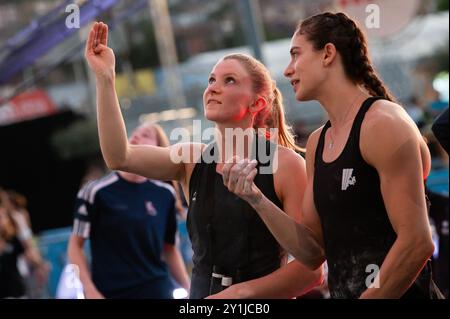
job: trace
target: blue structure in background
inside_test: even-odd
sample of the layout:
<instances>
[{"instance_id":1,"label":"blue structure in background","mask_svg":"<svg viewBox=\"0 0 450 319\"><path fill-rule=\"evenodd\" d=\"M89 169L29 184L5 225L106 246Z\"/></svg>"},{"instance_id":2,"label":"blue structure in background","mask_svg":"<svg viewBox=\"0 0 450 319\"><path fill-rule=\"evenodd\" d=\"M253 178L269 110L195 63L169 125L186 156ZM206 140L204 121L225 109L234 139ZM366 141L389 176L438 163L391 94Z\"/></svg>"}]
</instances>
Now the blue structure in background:
<instances>
[{"instance_id":1,"label":"blue structure in background","mask_svg":"<svg viewBox=\"0 0 450 319\"><path fill-rule=\"evenodd\" d=\"M50 298L55 298L58 285L62 273L68 261L67 250L68 242L72 229L71 225L70 227L54 229L40 233L38 240L38 245L41 251L42 257L51 263L51 270L47 285L47 290ZM85 245L85 252L88 259L90 259L90 249L88 240Z\"/></svg>"},{"instance_id":2,"label":"blue structure in background","mask_svg":"<svg viewBox=\"0 0 450 319\"><path fill-rule=\"evenodd\" d=\"M50 298L54 298L59 278L67 260L67 249L68 241L71 231L71 227L63 228L46 231L41 233L39 237L38 245L44 258L51 263L52 268L49 276L48 287Z\"/></svg>"},{"instance_id":3,"label":"blue structure in background","mask_svg":"<svg viewBox=\"0 0 450 319\"><path fill-rule=\"evenodd\" d=\"M178 225L178 232L180 239L179 245L178 247L180 251L186 266L189 271L191 267L192 269L192 264L191 266L192 260L193 252L191 243L189 237L186 225L186 221L185 221L180 218L179 217L177 221Z\"/></svg>"},{"instance_id":4,"label":"blue structure in background","mask_svg":"<svg viewBox=\"0 0 450 319\"><path fill-rule=\"evenodd\" d=\"M428 177L427 182L427 188L432 192L439 195L444 196L448 198L449 194L449 169L447 168L442 168L438 169L433 169Z\"/></svg>"}]
</instances>

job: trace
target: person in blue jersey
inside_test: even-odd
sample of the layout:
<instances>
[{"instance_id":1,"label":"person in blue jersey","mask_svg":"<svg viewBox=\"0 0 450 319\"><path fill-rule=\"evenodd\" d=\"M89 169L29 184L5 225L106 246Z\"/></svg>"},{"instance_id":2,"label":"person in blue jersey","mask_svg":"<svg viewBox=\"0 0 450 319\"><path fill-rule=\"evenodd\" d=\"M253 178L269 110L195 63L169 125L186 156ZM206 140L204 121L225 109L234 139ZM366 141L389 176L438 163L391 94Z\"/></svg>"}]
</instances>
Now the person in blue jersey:
<instances>
[{"instance_id":1,"label":"person in blue jersey","mask_svg":"<svg viewBox=\"0 0 450 319\"><path fill-rule=\"evenodd\" d=\"M260 215L285 249L311 269L315 269L326 260L328 267L328 284L332 298L437 298L441 296L431 277L430 258L434 250L427 213L427 204L423 182L429 173L431 164L429 150L417 127L405 111L394 99L377 75L370 60L365 36L356 23L345 14L326 12L307 18L298 27L292 38L290 51L291 60L284 74L290 79L297 101L318 100L329 115L329 121L310 135L307 145L306 158L308 181L303 202L303 222L299 224L290 219L265 197L252 181L253 169L250 164L240 167L230 164L224 168L228 188L249 202Z\"/></svg>"},{"instance_id":2,"label":"person in blue jersey","mask_svg":"<svg viewBox=\"0 0 450 319\"><path fill-rule=\"evenodd\" d=\"M96 78L99 136L103 156L108 167L160 180L176 180L180 182L189 205L187 217L187 226L193 249L193 267L191 281L190 298L292 298L300 295L320 283L322 276L321 270L311 271L297 261L287 263L287 255L255 212L248 204L227 190L222 181L222 168L225 161L231 159L238 148L236 144L261 145L260 150L278 149L278 169L268 169L266 173L256 175L257 182L268 196L294 218L299 218L301 195L306 184L306 172L303 158L295 152L297 148L285 122L282 97L267 68L260 62L250 56L242 54L231 54L219 60L210 74L203 97L205 117L216 124L216 137L213 143L207 145L200 143L181 143L166 147L155 147L147 145L133 145L127 142L126 130L115 90L115 53L107 46L108 28L102 22L93 25L86 44L85 57ZM247 139L230 143L225 134L227 129L248 132ZM257 135L254 130L276 128L277 143L267 140L265 134ZM249 148L242 147L250 158ZM254 158L256 166L262 158Z\"/></svg>"},{"instance_id":3,"label":"person in blue jersey","mask_svg":"<svg viewBox=\"0 0 450 319\"><path fill-rule=\"evenodd\" d=\"M174 188L166 183L153 180L137 175L119 171L114 171L99 179L87 183L82 187L77 196L73 232L70 238L68 248L69 261L79 274L86 298L154 299L166 299L173 298L172 294L175 287L171 275L179 285L189 291L189 278L180 253L175 245L177 228L176 219L176 194ZM155 125L145 124L135 130L128 141L133 145L163 145L162 141L167 139L161 129ZM91 269L89 269L87 260L83 250L84 241L90 239L91 257Z\"/></svg>"}]
</instances>

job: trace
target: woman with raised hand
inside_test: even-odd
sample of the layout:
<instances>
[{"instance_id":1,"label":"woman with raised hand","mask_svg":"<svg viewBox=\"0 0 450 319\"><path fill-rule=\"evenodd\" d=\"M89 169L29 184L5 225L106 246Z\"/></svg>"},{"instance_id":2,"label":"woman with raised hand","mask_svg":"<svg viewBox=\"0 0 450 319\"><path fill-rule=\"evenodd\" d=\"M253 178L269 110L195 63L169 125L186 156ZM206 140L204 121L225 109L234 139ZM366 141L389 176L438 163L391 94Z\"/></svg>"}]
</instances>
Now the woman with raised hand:
<instances>
[{"instance_id":1,"label":"woman with raised hand","mask_svg":"<svg viewBox=\"0 0 450 319\"><path fill-rule=\"evenodd\" d=\"M180 181L189 204L187 225L194 252L190 298L290 298L298 296L320 283L322 276L321 269L312 272L297 261L286 264L286 255L254 210L244 201L228 191L222 181L223 163L239 153L244 158L255 159L252 165L259 167L261 160L252 146L263 148L271 154L270 163L278 161L278 165L269 165L273 170L263 174L254 174L255 182L265 195L294 219L299 221L302 195L306 185L305 161L295 153L296 147L284 121L284 112L280 93L266 68L252 57L241 54L228 55L218 61L211 72L203 100L206 119L216 122L217 133L214 143L209 145L189 143L175 145L167 148L145 145L130 145L127 140L125 126L114 87L115 69L115 60L113 52L107 45L108 27L102 23L95 23L87 41L85 56L96 77L98 122L101 149L107 165L112 169L129 172L154 179ZM253 131L259 128L277 128L279 145L266 140L266 136L258 136ZM236 144L228 139L226 129L249 133L241 135Z\"/></svg>"}]
</instances>

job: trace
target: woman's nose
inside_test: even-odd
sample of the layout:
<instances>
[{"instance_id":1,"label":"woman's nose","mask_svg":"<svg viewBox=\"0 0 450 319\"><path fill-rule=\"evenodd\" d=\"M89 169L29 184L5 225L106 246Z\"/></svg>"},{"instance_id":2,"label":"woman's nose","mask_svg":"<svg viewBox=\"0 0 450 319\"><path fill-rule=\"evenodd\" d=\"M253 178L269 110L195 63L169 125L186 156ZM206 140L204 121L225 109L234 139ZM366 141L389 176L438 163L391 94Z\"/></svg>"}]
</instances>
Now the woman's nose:
<instances>
[{"instance_id":1,"label":"woman's nose","mask_svg":"<svg viewBox=\"0 0 450 319\"><path fill-rule=\"evenodd\" d=\"M211 92L216 93L220 92L221 88L220 90L220 85L219 85L216 80L215 82L210 84L207 89Z\"/></svg>"},{"instance_id":2,"label":"woman's nose","mask_svg":"<svg viewBox=\"0 0 450 319\"><path fill-rule=\"evenodd\" d=\"M291 65L291 62L286 68L284 71L284 76L286 77L290 77L293 73L293 69Z\"/></svg>"}]
</instances>

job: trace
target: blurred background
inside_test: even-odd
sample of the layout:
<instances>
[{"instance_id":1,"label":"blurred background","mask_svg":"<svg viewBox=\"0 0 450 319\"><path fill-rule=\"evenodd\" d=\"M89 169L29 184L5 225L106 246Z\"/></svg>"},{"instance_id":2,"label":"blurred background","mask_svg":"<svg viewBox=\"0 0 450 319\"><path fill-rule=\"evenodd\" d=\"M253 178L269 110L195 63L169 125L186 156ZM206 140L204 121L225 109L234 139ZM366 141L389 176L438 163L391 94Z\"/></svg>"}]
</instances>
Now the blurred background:
<instances>
[{"instance_id":1,"label":"blurred background","mask_svg":"<svg viewBox=\"0 0 450 319\"><path fill-rule=\"evenodd\" d=\"M48 266L48 276L34 276L24 264L20 273L27 279L28 298L56 298L59 279L66 263L67 240L71 229L76 193L84 182L100 176L106 171L99 148L95 115L95 84L83 56L87 31L93 21L104 21L110 28L109 44L116 54L116 88L128 131L145 121L158 122L169 136L174 128L183 127L192 131L193 120L201 120L202 130L213 125L203 118L202 94L206 86L209 72L218 59L224 55L236 51L249 53L261 59L269 68L284 96L288 120L297 134L297 142L304 147L310 132L325 122L326 118L319 104L315 102L296 102L289 81L282 76L289 59L290 37L301 19L325 10L343 11L357 19L367 32L373 61L380 75L416 123L427 140L433 157L433 170L427 182L427 191L432 204L430 214L436 246L434 257L435 277L440 288L448 295L448 156L436 141L430 129L433 119L448 107L449 91L449 2L445 0L253 0L75 0L0 0L0 188L3 193L20 197L15 209L23 214L35 249ZM372 3L380 7L380 28L367 27L365 10ZM190 263L189 244L183 220L179 220L180 235L186 263Z\"/></svg>"}]
</instances>

